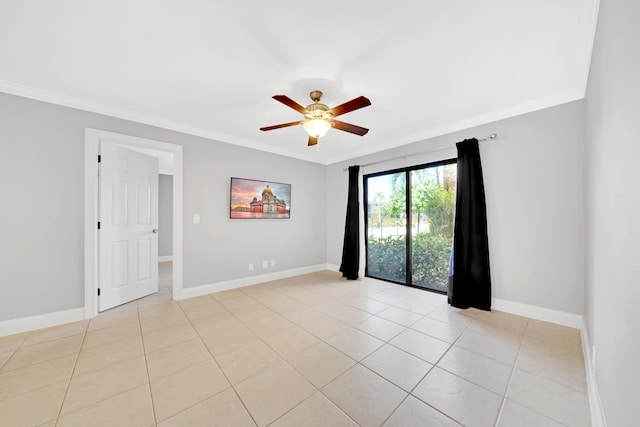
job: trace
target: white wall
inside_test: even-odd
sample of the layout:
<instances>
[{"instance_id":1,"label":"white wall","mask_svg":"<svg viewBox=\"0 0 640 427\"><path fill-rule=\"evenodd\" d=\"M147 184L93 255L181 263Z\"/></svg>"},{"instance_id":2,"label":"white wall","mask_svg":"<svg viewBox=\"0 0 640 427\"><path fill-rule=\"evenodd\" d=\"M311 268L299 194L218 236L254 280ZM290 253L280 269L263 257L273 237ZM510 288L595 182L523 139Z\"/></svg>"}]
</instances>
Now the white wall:
<instances>
[{"instance_id":1,"label":"white wall","mask_svg":"<svg viewBox=\"0 0 640 427\"><path fill-rule=\"evenodd\" d=\"M423 155L393 161L364 168L364 174L401 167L456 157L455 143L470 137L482 138L496 131L499 139L480 143L486 192L493 293L495 298L581 315L583 308L584 274L584 206L583 199L584 105L580 101L559 106L432 139L385 152L329 166L327 170L327 231L328 235L327 252L328 263L340 265L346 204L347 174L342 168L354 164L363 164L413 153L429 152ZM441 146L450 148L428 152Z\"/></svg>"},{"instance_id":2,"label":"white wall","mask_svg":"<svg viewBox=\"0 0 640 427\"><path fill-rule=\"evenodd\" d=\"M640 164L640 59L639 49L640 31L637 20L640 15L640 2L611 0L601 2L598 24L587 93L586 108L588 145L586 160L587 223L586 290L585 318L591 343L597 350L595 373L608 426L629 426L638 424L638 386L640 380L640 277L640 192L638 188Z\"/></svg>"},{"instance_id":3,"label":"white wall","mask_svg":"<svg viewBox=\"0 0 640 427\"><path fill-rule=\"evenodd\" d=\"M159 230L158 239L158 253L160 257L173 256L173 176L169 175L159 174L159 192L158 203L159 207L158 214L158 226Z\"/></svg>"},{"instance_id":4,"label":"white wall","mask_svg":"<svg viewBox=\"0 0 640 427\"><path fill-rule=\"evenodd\" d=\"M184 288L324 263L326 258L324 207L326 191L323 166L87 112L0 93L0 141L3 151L0 162L1 177L0 182L0 233L3 249L0 258L0 321L83 307L83 242L84 128L88 127L182 145L184 158ZM228 220L230 176L236 176L292 183L292 218L288 220ZM276 268L247 270L248 262L260 263L264 259L276 259ZM190 221L194 212L201 215L201 224L195 225Z\"/></svg>"}]
</instances>

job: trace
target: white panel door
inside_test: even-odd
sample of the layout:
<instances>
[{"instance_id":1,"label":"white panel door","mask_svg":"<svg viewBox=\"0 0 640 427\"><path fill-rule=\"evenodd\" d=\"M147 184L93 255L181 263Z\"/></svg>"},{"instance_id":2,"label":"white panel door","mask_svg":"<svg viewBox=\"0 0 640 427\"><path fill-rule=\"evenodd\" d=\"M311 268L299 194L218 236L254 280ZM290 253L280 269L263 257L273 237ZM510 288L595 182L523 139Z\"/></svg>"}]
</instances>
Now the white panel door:
<instances>
[{"instance_id":1,"label":"white panel door","mask_svg":"<svg viewBox=\"0 0 640 427\"><path fill-rule=\"evenodd\" d=\"M98 310L102 311L154 293L158 290L158 159L127 149L114 143L102 141L100 145L100 190L99 205L100 219L99 242L99 283Z\"/></svg>"}]
</instances>

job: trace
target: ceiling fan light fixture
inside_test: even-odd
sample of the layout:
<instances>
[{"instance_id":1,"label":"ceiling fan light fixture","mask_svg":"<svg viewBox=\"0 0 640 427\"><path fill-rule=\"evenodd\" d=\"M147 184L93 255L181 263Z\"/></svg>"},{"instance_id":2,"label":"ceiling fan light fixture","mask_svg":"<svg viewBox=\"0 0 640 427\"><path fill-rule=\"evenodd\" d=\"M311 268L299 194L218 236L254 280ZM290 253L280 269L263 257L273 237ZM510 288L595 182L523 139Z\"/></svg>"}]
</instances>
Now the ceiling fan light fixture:
<instances>
[{"instance_id":1,"label":"ceiling fan light fixture","mask_svg":"<svg viewBox=\"0 0 640 427\"><path fill-rule=\"evenodd\" d=\"M313 137L318 138L325 136L328 131L333 125L328 121L323 119L312 119L306 121L303 126L305 130L309 135Z\"/></svg>"},{"instance_id":2,"label":"ceiling fan light fixture","mask_svg":"<svg viewBox=\"0 0 640 427\"><path fill-rule=\"evenodd\" d=\"M293 109L300 113L304 116L304 120L297 121L259 128L262 131L268 131L302 124L305 130L309 135L308 146L313 146L317 144L319 138L325 136L329 129L333 127L339 130L361 136L365 135L369 129L340 121L335 119L336 117L367 106L371 105L370 100L363 96L358 97L330 109L327 105L318 102L322 99L323 93L317 89L309 93L313 103L305 107L285 95L274 95L272 98Z\"/></svg>"}]
</instances>

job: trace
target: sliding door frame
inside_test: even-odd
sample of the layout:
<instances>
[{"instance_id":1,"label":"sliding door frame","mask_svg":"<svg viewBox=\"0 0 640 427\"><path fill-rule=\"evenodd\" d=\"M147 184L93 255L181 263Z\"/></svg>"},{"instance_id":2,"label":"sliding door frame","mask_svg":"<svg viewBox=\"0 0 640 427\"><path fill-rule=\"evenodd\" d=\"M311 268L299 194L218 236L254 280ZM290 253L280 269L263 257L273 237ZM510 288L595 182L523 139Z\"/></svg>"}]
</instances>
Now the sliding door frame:
<instances>
[{"instance_id":1,"label":"sliding door frame","mask_svg":"<svg viewBox=\"0 0 640 427\"><path fill-rule=\"evenodd\" d=\"M371 277L376 279L438 293L446 293L441 291L413 284L412 263L412 206L411 202L412 198L412 185L411 172L413 171L457 163L456 157L444 160L400 168L363 175L363 191L365 247L365 277ZM406 238L405 267L405 283L389 279L381 278L369 275L369 267L368 263L369 257L369 240L367 235L369 218L368 179L386 175L398 174L399 173L405 173L406 196L405 200L406 216L405 234Z\"/></svg>"}]
</instances>

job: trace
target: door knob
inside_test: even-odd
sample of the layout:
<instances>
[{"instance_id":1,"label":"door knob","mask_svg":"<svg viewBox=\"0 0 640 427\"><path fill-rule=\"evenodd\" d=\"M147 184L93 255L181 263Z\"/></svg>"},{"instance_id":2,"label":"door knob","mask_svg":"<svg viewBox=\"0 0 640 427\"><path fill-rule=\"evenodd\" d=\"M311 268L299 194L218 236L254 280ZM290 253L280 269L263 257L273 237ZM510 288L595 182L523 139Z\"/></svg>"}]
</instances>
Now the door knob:
<instances>
[{"instance_id":1,"label":"door knob","mask_svg":"<svg viewBox=\"0 0 640 427\"><path fill-rule=\"evenodd\" d=\"M152 231L154 234L157 234L159 230L154 228Z\"/></svg>"}]
</instances>

